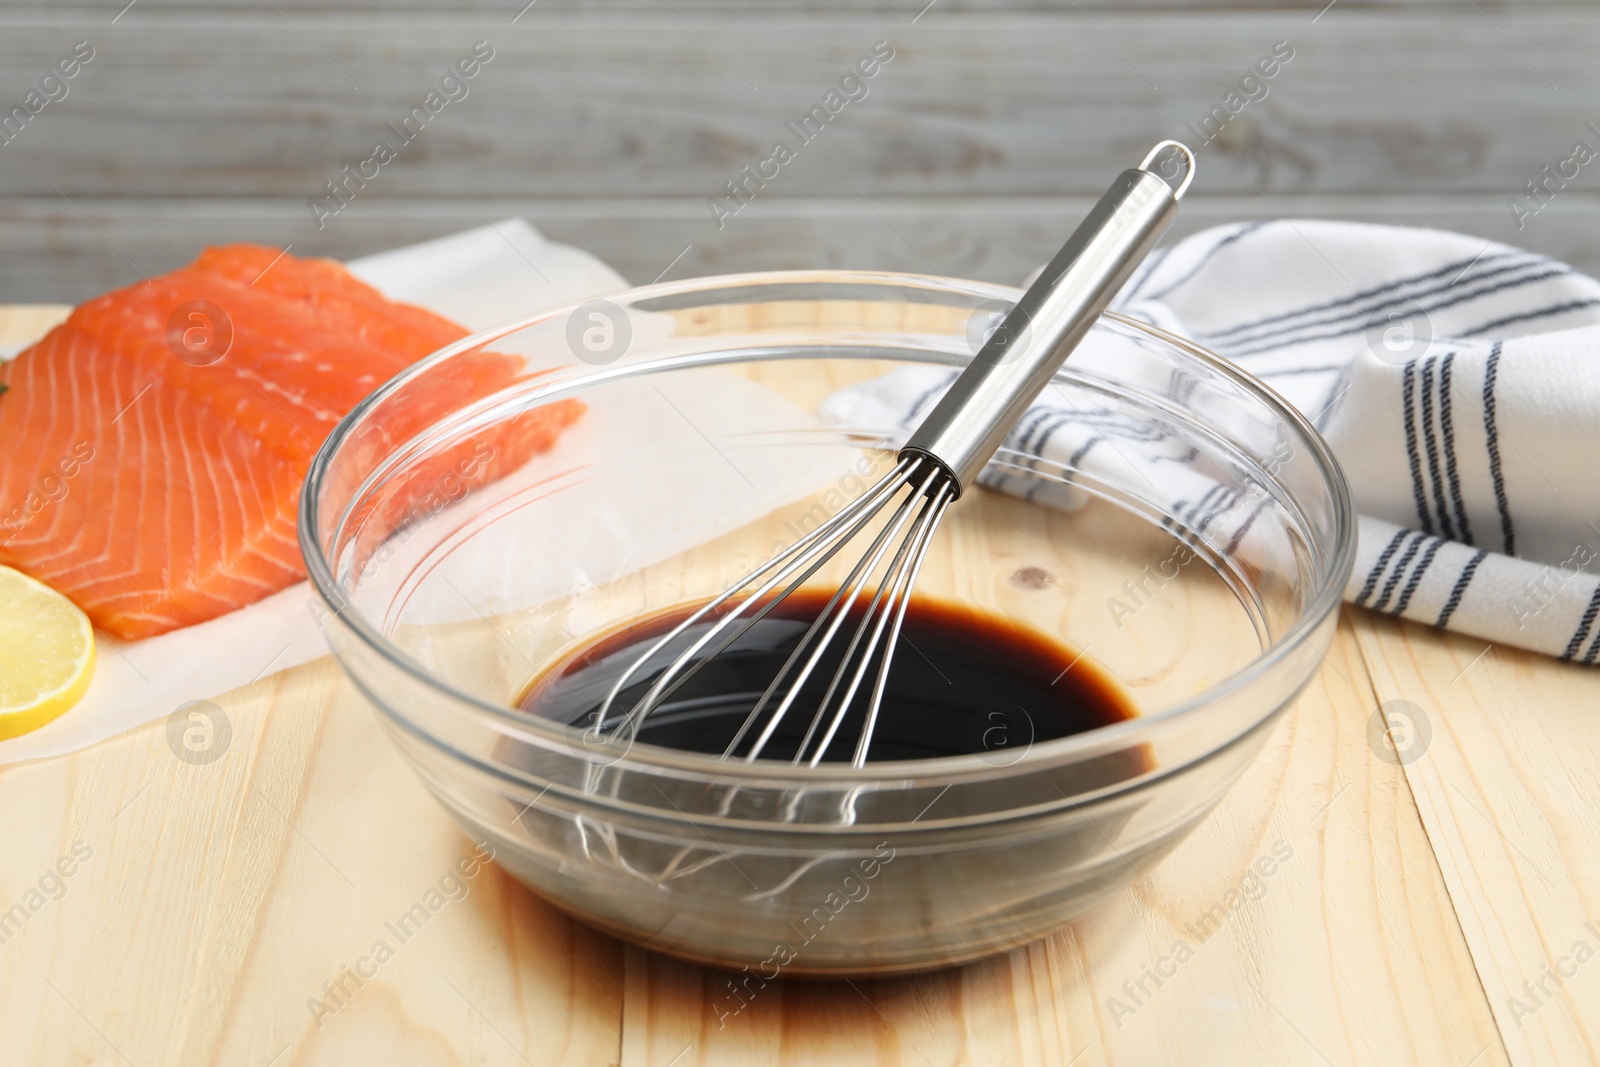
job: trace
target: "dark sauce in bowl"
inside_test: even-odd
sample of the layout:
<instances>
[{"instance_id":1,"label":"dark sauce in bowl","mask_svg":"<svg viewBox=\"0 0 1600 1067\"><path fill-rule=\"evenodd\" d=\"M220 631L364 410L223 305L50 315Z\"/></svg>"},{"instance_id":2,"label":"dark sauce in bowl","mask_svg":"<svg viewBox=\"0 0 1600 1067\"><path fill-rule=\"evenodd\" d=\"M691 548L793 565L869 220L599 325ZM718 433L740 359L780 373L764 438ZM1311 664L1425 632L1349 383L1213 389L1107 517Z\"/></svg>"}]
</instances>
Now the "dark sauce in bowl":
<instances>
[{"instance_id":1,"label":"dark sauce in bowl","mask_svg":"<svg viewBox=\"0 0 1600 1067\"><path fill-rule=\"evenodd\" d=\"M869 762L974 755L1002 764L1018 759L1028 746L1124 721L1138 714L1121 687L1088 656L1024 624L976 608L923 596L913 596L902 628L868 754ZM721 755L830 597L831 590L798 590L692 676L644 719L638 741L701 753ZM643 618L571 649L527 685L514 704L523 711L578 727L591 727L607 695L626 669L705 603L700 601ZM792 760L805 737L870 597L862 596L761 753L762 759ZM613 704L604 728L612 729L667 666L715 621L708 618L689 628L632 677ZM875 657L824 755L827 761L852 759L879 668ZM744 756L783 695L778 692L733 754ZM814 732L804 756L809 760L830 724L826 717ZM854 659L830 705L830 717L854 670Z\"/></svg>"}]
</instances>

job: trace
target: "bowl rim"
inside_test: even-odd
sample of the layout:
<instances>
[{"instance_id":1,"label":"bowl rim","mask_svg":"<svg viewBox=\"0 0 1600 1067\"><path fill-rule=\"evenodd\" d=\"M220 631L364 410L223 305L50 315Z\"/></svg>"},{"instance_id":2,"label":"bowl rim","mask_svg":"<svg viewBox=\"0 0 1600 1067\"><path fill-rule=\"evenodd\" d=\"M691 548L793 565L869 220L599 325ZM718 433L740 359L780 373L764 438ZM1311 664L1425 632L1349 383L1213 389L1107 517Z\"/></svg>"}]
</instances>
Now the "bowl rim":
<instances>
[{"instance_id":1,"label":"bowl rim","mask_svg":"<svg viewBox=\"0 0 1600 1067\"><path fill-rule=\"evenodd\" d=\"M654 770L769 787L884 784L889 779L909 788L974 779L995 779L1036 771L1045 763L1070 762L1125 745L1180 718L1198 713L1269 674L1303 646L1340 604L1356 555L1357 525L1353 494L1340 464L1320 431L1275 389L1228 360L1182 336L1121 312L1105 311L1100 319L1147 336L1182 352L1258 398L1302 436L1329 492L1335 527L1327 579L1276 643L1213 685L1155 713L1029 746L1017 760L999 766L974 754L918 760L870 761L860 769L838 761L800 768L778 760L737 761L633 740L616 758L592 761L603 765L630 763ZM392 643L346 601L316 535L320 510L317 498L334 456L363 416L409 382L459 354L570 313L595 299L628 302L760 285L829 285L897 286L1015 302L1023 292L1020 287L907 272L826 269L748 272L705 276L613 290L523 315L471 334L419 360L374 390L341 419L314 456L303 483L297 521L298 538L309 581L328 613L385 661L469 712L565 749L576 759L584 759L571 726L541 720L485 700L442 679ZM649 360L638 364L599 367L573 377L552 375L525 399L572 391L661 368ZM1260 717L1269 717L1301 691L1309 677L1296 685L1287 699ZM1246 733L1260 724L1254 718L1237 732ZM437 746L443 741L414 723ZM1315 649L1324 664L1327 652ZM1232 742L1232 734L1213 748Z\"/></svg>"}]
</instances>

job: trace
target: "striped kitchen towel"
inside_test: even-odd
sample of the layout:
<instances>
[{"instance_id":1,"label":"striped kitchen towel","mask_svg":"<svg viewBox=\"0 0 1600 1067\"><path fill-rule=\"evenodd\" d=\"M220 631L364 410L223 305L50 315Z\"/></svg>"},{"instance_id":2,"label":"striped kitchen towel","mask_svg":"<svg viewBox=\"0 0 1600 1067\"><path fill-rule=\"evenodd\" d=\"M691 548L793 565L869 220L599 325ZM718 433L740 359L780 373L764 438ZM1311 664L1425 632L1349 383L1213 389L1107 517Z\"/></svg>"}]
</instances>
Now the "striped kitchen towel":
<instances>
[{"instance_id":1,"label":"striped kitchen towel","mask_svg":"<svg viewBox=\"0 0 1600 1067\"><path fill-rule=\"evenodd\" d=\"M1600 654L1600 283L1549 257L1454 233L1336 222L1274 220L1213 228L1156 253L1117 298L1116 309L1194 340L1258 376L1299 407L1322 430L1347 472L1360 515L1358 556L1345 598L1374 610L1589 664ZM1048 392L1013 432L1009 447L1057 463L1118 465L1119 450L1093 449L1100 440L1149 428L1112 426L1093 412L1050 405ZM933 368L907 368L830 397L823 412L858 419L866 406L908 428L931 406L953 374ZM1019 493L1035 491L1038 483L990 467L984 483ZM1226 512L1228 501L1196 500L1195 508ZM1046 501L1071 508L1071 497Z\"/></svg>"}]
</instances>

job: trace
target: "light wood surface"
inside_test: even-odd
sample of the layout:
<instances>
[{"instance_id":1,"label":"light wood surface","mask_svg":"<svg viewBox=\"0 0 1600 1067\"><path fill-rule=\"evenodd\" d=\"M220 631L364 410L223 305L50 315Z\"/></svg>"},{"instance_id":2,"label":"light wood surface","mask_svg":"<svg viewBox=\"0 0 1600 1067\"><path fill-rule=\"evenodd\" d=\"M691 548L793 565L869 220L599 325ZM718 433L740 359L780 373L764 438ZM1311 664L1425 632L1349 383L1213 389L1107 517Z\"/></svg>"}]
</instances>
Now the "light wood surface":
<instances>
[{"instance_id":1,"label":"light wood surface","mask_svg":"<svg viewBox=\"0 0 1600 1067\"><path fill-rule=\"evenodd\" d=\"M487 865L334 1014L317 1017L309 1003L473 848L431 799L329 660L316 661L218 699L234 729L223 757L203 767L175 759L160 721L68 757L0 768L0 915L36 890L45 902L0 944L0 1064L296 1064L704 1064L1560 1064L1595 1061L1600 1042L1600 961L1573 962L1576 943L1600 950L1600 785L1596 785L1596 672L1347 609L1325 665L1238 785L1187 842L1100 909L1049 938L1000 957L925 977L848 984L780 983L721 1029L711 1010L718 974L648 953L582 927ZM1123 983L1137 983L1186 927L1238 885L1246 866L1274 850L1291 856L1174 975L1135 1002ZM1380 701L1410 699L1430 722L1431 744L1405 767L1377 756L1369 722ZM0 308L0 344L36 337L66 309ZM1522 983L1539 982L1548 967L1573 971L1534 1002ZM817 384L777 380L768 384L802 394Z\"/></svg>"},{"instance_id":2,"label":"light wood surface","mask_svg":"<svg viewBox=\"0 0 1600 1067\"><path fill-rule=\"evenodd\" d=\"M1289 41L1296 55L1201 153L1203 170L1174 235L1218 222L1289 215L1442 227L1516 244L1600 273L1600 197L1588 168L1521 229L1506 202L1587 138L1600 88L1600 12L1592 2L1139 0L1093 2L746 0L509 3L502 0L140 1L121 14L97 0L0 8L0 70L11 72L5 112L79 39L96 49L95 59L0 152L0 290L8 301L79 299L182 265L204 244L248 239L346 258L521 213L550 236L590 249L639 284L673 266L674 276L836 265L1015 281L1049 256L1094 195L1159 137L1186 137L1277 41ZM346 166L357 167L477 39L497 50L491 63L324 226L307 207ZM814 141L801 147L788 129L879 39L897 54ZM799 153L738 215L719 227L705 204L784 139Z\"/></svg>"}]
</instances>

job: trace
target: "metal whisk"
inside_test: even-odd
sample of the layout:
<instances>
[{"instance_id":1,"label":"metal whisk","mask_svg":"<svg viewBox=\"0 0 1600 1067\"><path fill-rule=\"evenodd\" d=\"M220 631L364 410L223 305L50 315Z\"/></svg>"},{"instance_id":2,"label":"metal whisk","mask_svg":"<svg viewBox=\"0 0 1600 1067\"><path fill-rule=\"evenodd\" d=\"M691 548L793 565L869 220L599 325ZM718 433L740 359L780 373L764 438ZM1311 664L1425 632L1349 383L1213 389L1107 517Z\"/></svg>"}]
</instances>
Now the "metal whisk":
<instances>
[{"instance_id":1,"label":"metal whisk","mask_svg":"<svg viewBox=\"0 0 1600 1067\"><path fill-rule=\"evenodd\" d=\"M865 713L851 759L857 768L866 762L912 590L941 518L992 457L1011 430L1166 229L1194 175L1195 155L1180 142L1162 141L1136 167L1121 174L908 439L893 470L847 506L680 623L627 668L611 688L589 730L607 740L632 739L645 719L694 675L743 636L887 511L887 519L729 740L722 757L759 758L865 594L872 591L792 760L814 766L822 760L871 675ZM613 706L624 689L643 683L648 666L698 625L705 628L668 662L633 706L614 720ZM1150 169L1160 158L1166 179Z\"/></svg>"}]
</instances>

